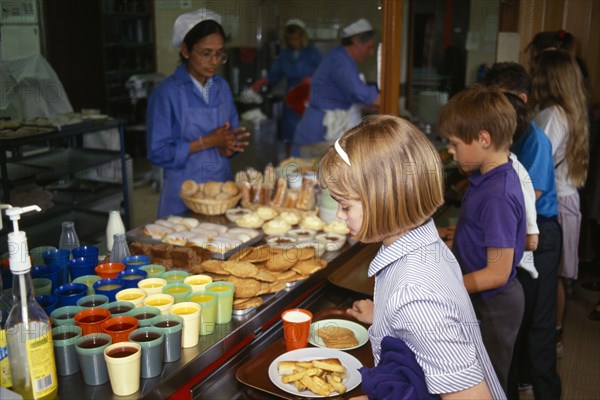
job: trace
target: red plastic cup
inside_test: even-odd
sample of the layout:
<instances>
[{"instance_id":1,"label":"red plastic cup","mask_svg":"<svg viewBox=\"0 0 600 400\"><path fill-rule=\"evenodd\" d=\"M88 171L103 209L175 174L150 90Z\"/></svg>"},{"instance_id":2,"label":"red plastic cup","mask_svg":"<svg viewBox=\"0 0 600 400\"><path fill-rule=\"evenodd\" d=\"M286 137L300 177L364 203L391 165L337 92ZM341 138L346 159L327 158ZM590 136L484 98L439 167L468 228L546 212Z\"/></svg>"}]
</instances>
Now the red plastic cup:
<instances>
[{"instance_id":1,"label":"red plastic cup","mask_svg":"<svg viewBox=\"0 0 600 400\"><path fill-rule=\"evenodd\" d=\"M282 314L284 333L284 337L287 351L289 351L307 347L309 338L310 328L313 316L310 311L296 308L284 311Z\"/></svg>"},{"instance_id":2,"label":"red plastic cup","mask_svg":"<svg viewBox=\"0 0 600 400\"><path fill-rule=\"evenodd\" d=\"M80 311L74 317L75 322L82 330L82 335L94 334L98 333L102 333L101 325L111 317L111 313L108 309L102 308L91 308Z\"/></svg>"},{"instance_id":3,"label":"red plastic cup","mask_svg":"<svg viewBox=\"0 0 600 400\"><path fill-rule=\"evenodd\" d=\"M107 334L111 336L113 343L128 341L129 334L138 327L139 323L138 319L134 317L130 316L119 316L117 317L110 318L101 324L101 328L102 332Z\"/></svg>"},{"instance_id":4,"label":"red plastic cup","mask_svg":"<svg viewBox=\"0 0 600 400\"><path fill-rule=\"evenodd\" d=\"M95 273L103 279L113 278L117 278L118 273L125 269L125 265L121 263L115 262L106 263L100 264L95 267Z\"/></svg>"}]
</instances>

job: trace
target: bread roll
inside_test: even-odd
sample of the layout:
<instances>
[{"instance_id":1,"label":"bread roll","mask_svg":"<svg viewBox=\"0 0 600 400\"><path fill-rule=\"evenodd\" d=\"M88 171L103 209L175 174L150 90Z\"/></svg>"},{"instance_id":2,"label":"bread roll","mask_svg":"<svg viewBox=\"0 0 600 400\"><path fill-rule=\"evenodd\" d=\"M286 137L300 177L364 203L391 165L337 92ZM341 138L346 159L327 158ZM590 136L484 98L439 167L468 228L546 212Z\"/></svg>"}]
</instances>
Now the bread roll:
<instances>
[{"instance_id":1,"label":"bread roll","mask_svg":"<svg viewBox=\"0 0 600 400\"><path fill-rule=\"evenodd\" d=\"M207 181L203 186L203 193L209 198L215 198L221 191L222 184L221 182L211 181Z\"/></svg>"},{"instance_id":2,"label":"bread roll","mask_svg":"<svg viewBox=\"0 0 600 400\"><path fill-rule=\"evenodd\" d=\"M233 197L239 194L240 190L235 182L232 181L228 181L223 184L221 190L223 190L221 191L230 195L230 197Z\"/></svg>"},{"instance_id":3,"label":"bread roll","mask_svg":"<svg viewBox=\"0 0 600 400\"><path fill-rule=\"evenodd\" d=\"M185 181L184 181L181 187L181 192L186 196L191 196L195 194L198 190L198 185L195 181L191 180L187 180Z\"/></svg>"}]
</instances>

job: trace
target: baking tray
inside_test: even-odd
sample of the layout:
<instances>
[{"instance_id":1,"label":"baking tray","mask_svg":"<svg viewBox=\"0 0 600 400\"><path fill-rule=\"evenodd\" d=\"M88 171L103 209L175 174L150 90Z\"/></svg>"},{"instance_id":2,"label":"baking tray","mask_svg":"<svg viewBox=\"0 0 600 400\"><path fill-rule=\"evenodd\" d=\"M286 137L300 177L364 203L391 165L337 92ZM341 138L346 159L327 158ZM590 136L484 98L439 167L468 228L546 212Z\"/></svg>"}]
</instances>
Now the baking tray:
<instances>
[{"instance_id":1,"label":"baking tray","mask_svg":"<svg viewBox=\"0 0 600 400\"><path fill-rule=\"evenodd\" d=\"M282 336L257 356L244 363L236 372L236 378L242 383L253 388L284 399L297 400L300 398L284 391L273 384L268 375L268 369L271 363L278 357L286 352L285 343ZM370 342L367 342L365 345L355 349L347 351L347 353L357 358L366 367L373 367L373 357ZM344 310L332 309L325 309L315 315L314 321L332 318L341 318L356 321L346 315ZM350 391L334 397L337 399L341 398L346 399L363 395L361 384L359 386ZM281 336L283 335L283 331L281 331Z\"/></svg>"},{"instance_id":2,"label":"baking tray","mask_svg":"<svg viewBox=\"0 0 600 400\"><path fill-rule=\"evenodd\" d=\"M262 231L258 231L259 233L257 236L248 241L244 242L240 245L224 253L215 252L211 252L212 258L220 260L226 260L230 257L236 252L246 247L259 243L264 238L264 234ZM137 227L130 230L126 233L126 237L128 241L134 241L138 242L155 244L164 242L146 235L143 231L143 227Z\"/></svg>"}]
</instances>

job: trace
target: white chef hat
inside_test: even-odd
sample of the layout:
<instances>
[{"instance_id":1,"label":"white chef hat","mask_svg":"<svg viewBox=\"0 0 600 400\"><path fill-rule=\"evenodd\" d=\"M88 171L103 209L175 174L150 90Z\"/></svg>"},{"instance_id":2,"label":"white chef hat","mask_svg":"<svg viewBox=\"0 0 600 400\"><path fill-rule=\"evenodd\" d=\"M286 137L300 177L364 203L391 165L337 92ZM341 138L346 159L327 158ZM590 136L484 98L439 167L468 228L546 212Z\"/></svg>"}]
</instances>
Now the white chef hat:
<instances>
[{"instance_id":1,"label":"white chef hat","mask_svg":"<svg viewBox=\"0 0 600 400\"><path fill-rule=\"evenodd\" d=\"M347 38L355 35L373 30L371 25L365 18L361 18L342 29L341 38Z\"/></svg>"},{"instance_id":2,"label":"white chef hat","mask_svg":"<svg viewBox=\"0 0 600 400\"><path fill-rule=\"evenodd\" d=\"M294 25L299 27L303 29L304 30L306 30L306 24L301 19L295 18L294 19L290 19L286 22L285 26L287 27L291 25Z\"/></svg>"},{"instance_id":3,"label":"white chef hat","mask_svg":"<svg viewBox=\"0 0 600 400\"><path fill-rule=\"evenodd\" d=\"M199 23L206 20L213 20L221 25L221 16L213 11L203 8L187 13L179 15L175 21L173 31L172 43L173 47L179 47L183 41L188 32Z\"/></svg>"}]
</instances>

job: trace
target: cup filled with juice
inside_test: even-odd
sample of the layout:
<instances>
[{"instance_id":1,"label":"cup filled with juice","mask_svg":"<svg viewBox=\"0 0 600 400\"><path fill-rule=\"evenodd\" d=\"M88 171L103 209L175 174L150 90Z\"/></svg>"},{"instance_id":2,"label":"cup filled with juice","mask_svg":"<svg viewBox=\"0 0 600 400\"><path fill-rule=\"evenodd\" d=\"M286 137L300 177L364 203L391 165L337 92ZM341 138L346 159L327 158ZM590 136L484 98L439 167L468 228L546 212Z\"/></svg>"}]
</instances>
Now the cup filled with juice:
<instances>
[{"instance_id":1,"label":"cup filled with juice","mask_svg":"<svg viewBox=\"0 0 600 400\"><path fill-rule=\"evenodd\" d=\"M201 291L199 292L195 292L189 295L187 301L197 303L201 306L200 323L200 335L205 335L212 334L215 327L217 315L217 300L216 296L205 291Z\"/></svg>"},{"instance_id":2,"label":"cup filled with juice","mask_svg":"<svg viewBox=\"0 0 600 400\"><path fill-rule=\"evenodd\" d=\"M163 294L168 294L174 297L175 303L179 303L185 301L192 292L191 286L179 281L171 283L165 285L162 289Z\"/></svg>"},{"instance_id":3,"label":"cup filled with juice","mask_svg":"<svg viewBox=\"0 0 600 400\"><path fill-rule=\"evenodd\" d=\"M162 288L167 285L168 282L164 279L160 278L147 278L138 282L138 288L142 289L149 295L153 294L162 293Z\"/></svg>"},{"instance_id":4,"label":"cup filled with juice","mask_svg":"<svg viewBox=\"0 0 600 400\"><path fill-rule=\"evenodd\" d=\"M219 324L227 323L232 319L233 303L234 287L233 283L225 281L221 281L215 282L206 285L206 292L215 296L217 308L216 323Z\"/></svg>"},{"instance_id":5,"label":"cup filled with juice","mask_svg":"<svg viewBox=\"0 0 600 400\"><path fill-rule=\"evenodd\" d=\"M173 296L166 294L154 294L147 296L144 300L144 306L148 306L155 307L159 309L162 315L166 315L171 307L175 301Z\"/></svg>"},{"instance_id":6,"label":"cup filled with juice","mask_svg":"<svg viewBox=\"0 0 600 400\"><path fill-rule=\"evenodd\" d=\"M183 318L182 341L182 347L185 348L196 346L199 340L200 317L201 307L199 304L191 302L182 302L172 306L168 313L179 316Z\"/></svg>"}]
</instances>

